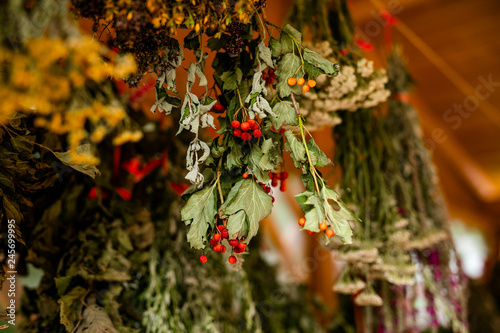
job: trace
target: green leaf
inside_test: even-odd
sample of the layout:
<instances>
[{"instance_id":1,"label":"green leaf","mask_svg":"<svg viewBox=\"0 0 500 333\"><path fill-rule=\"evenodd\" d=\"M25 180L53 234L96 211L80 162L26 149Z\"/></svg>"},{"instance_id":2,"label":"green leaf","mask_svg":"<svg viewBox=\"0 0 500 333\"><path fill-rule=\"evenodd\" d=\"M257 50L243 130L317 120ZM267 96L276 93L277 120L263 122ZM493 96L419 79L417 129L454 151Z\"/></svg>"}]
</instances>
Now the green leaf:
<instances>
[{"instance_id":1,"label":"green leaf","mask_svg":"<svg viewBox=\"0 0 500 333\"><path fill-rule=\"evenodd\" d=\"M227 223L227 227L229 234L230 239L233 239L237 237L247 236L248 232L248 223L246 214L244 210L241 210L234 214L229 216Z\"/></svg>"},{"instance_id":2,"label":"green leaf","mask_svg":"<svg viewBox=\"0 0 500 333\"><path fill-rule=\"evenodd\" d=\"M291 77L295 77L299 71L301 64L301 60L296 54L288 53L283 56L278 63L278 66L276 74L277 80L285 82Z\"/></svg>"},{"instance_id":3,"label":"green leaf","mask_svg":"<svg viewBox=\"0 0 500 333\"><path fill-rule=\"evenodd\" d=\"M217 213L216 201L216 190L215 185L205 187L199 191L192 194L186 204L181 210L181 218L190 228L187 235L187 239L191 246L197 249L202 249L205 247L204 242L209 226L213 226L216 213Z\"/></svg>"},{"instance_id":4,"label":"green leaf","mask_svg":"<svg viewBox=\"0 0 500 333\"><path fill-rule=\"evenodd\" d=\"M237 197L239 189L243 183L245 179L241 179L235 183L231 188L227 197L224 202L219 209L219 211L224 211L229 204Z\"/></svg>"},{"instance_id":5,"label":"green leaf","mask_svg":"<svg viewBox=\"0 0 500 333\"><path fill-rule=\"evenodd\" d=\"M270 138L263 142L262 147L261 145L262 156L258 164L259 168L265 171L272 171L276 169L282 162L282 155L279 142L275 142Z\"/></svg>"},{"instance_id":6,"label":"green leaf","mask_svg":"<svg viewBox=\"0 0 500 333\"><path fill-rule=\"evenodd\" d=\"M251 173L256 177L259 182L265 182L269 181L268 171L274 170L274 166L268 169L264 169L261 165L261 161L264 155L260 147L255 145L248 156L247 161L247 166ZM270 166L265 166L268 167Z\"/></svg>"},{"instance_id":7,"label":"green leaf","mask_svg":"<svg viewBox=\"0 0 500 333\"><path fill-rule=\"evenodd\" d=\"M54 152L54 155L64 164L74 169L75 170L87 175L91 177L91 178L95 178L96 175L100 175L99 171L95 165L85 164L79 164L72 162L70 157L73 150L70 150L65 152ZM82 145L81 145L76 148L76 152L79 154L91 154L91 145L87 143Z\"/></svg>"},{"instance_id":8,"label":"green leaf","mask_svg":"<svg viewBox=\"0 0 500 333\"><path fill-rule=\"evenodd\" d=\"M323 73L333 75L337 75L338 73L337 66L332 62L322 57L315 52L306 48L304 50L303 56L304 60L313 66L319 68Z\"/></svg>"},{"instance_id":9,"label":"green leaf","mask_svg":"<svg viewBox=\"0 0 500 333\"><path fill-rule=\"evenodd\" d=\"M290 96L292 90L291 88L286 81L280 81L277 85L276 87L278 94L280 98L285 98L289 96Z\"/></svg>"},{"instance_id":10,"label":"green leaf","mask_svg":"<svg viewBox=\"0 0 500 333\"><path fill-rule=\"evenodd\" d=\"M315 78L324 73L323 71L311 64L307 62L304 62L304 69L308 75Z\"/></svg>"},{"instance_id":11,"label":"green leaf","mask_svg":"<svg viewBox=\"0 0 500 333\"><path fill-rule=\"evenodd\" d=\"M270 38L269 44L272 52L272 56L276 58L281 54L282 50L281 44L280 41L274 38Z\"/></svg>"},{"instance_id":12,"label":"green leaf","mask_svg":"<svg viewBox=\"0 0 500 333\"><path fill-rule=\"evenodd\" d=\"M217 51L221 49L223 44L222 40L218 38L212 37L207 40L207 46L213 51Z\"/></svg>"},{"instance_id":13,"label":"green leaf","mask_svg":"<svg viewBox=\"0 0 500 333\"><path fill-rule=\"evenodd\" d=\"M301 167L301 164L307 162L306 151L302 142L293 134L291 130L287 130L284 134L287 140L285 144L285 150L289 151L292 159L296 167Z\"/></svg>"},{"instance_id":14,"label":"green leaf","mask_svg":"<svg viewBox=\"0 0 500 333\"><path fill-rule=\"evenodd\" d=\"M351 227L348 221L352 221L357 220L352 213L343 203L340 199L340 197L335 191L331 189L326 186L324 186L321 190L322 199L326 202L325 206L329 224L330 224L334 231L336 236L337 236L346 244L352 244L352 232Z\"/></svg>"},{"instance_id":15,"label":"green leaf","mask_svg":"<svg viewBox=\"0 0 500 333\"><path fill-rule=\"evenodd\" d=\"M243 156L242 152L240 147L235 145L236 146L231 147L230 150L229 155L228 153L227 158L226 165L228 170L230 170L236 167L238 168L243 166L242 158Z\"/></svg>"},{"instance_id":16,"label":"green leaf","mask_svg":"<svg viewBox=\"0 0 500 333\"><path fill-rule=\"evenodd\" d=\"M300 47L301 43L301 33L289 25L287 25L283 30L280 37L281 51L281 53L292 53L296 47L297 47L295 43L297 43Z\"/></svg>"},{"instance_id":17,"label":"green leaf","mask_svg":"<svg viewBox=\"0 0 500 333\"><path fill-rule=\"evenodd\" d=\"M322 167L332 163L331 161L319 147L318 147L313 138L311 138L307 143L307 145L311 159L312 164L318 167Z\"/></svg>"},{"instance_id":18,"label":"green leaf","mask_svg":"<svg viewBox=\"0 0 500 333\"><path fill-rule=\"evenodd\" d=\"M237 70L224 72L220 77L220 79L224 82L223 87L224 90L236 90L241 82L243 73L242 72L240 68L235 69Z\"/></svg>"},{"instance_id":19,"label":"green leaf","mask_svg":"<svg viewBox=\"0 0 500 333\"><path fill-rule=\"evenodd\" d=\"M262 42L261 41L258 45L259 54L259 58L265 62L269 67L274 68L274 65L272 59L272 54L270 49Z\"/></svg>"},{"instance_id":20,"label":"green leaf","mask_svg":"<svg viewBox=\"0 0 500 333\"><path fill-rule=\"evenodd\" d=\"M273 108L273 112L279 117L275 118L271 117L272 122L274 127L278 130L285 122L285 125L297 126L298 122L296 112L292 105L291 101L283 101L275 104Z\"/></svg>"},{"instance_id":21,"label":"green leaf","mask_svg":"<svg viewBox=\"0 0 500 333\"><path fill-rule=\"evenodd\" d=\"M241 210L245 212L248 218L249 226L248 234L246 238L246 242L250 241L251 238L256 235L259 227L259 222L270 214L272 209L272 199L261 187L254 179L245 179L239 188L236 196L227 206L223 212L226 217L236 213Z\"/></svg>"}]
</instances>

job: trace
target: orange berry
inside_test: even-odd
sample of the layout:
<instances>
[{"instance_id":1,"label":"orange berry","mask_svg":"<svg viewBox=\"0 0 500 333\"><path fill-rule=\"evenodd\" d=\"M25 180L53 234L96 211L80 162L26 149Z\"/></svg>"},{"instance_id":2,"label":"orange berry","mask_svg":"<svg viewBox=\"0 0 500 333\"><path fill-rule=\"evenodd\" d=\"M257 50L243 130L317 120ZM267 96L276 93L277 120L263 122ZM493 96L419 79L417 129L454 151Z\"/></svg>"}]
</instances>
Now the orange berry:
<instances>
[{"instance_id":1,"label":"orange berry","mask_svg":"<svg viewBox=\"0 0 500 333\"><path fill-rule=\"evenodd\" d=\"M326 232L326 236L331 238L332 237L335 235L335 231L334 233L333 229L327 229Z\"/></svg>"},{"instance_id":2,"label":"orange berry","mask_svg":"<svg viewBox=\"0 0 500 333\"><path fill-rule=\"evenodd\" d=\"M306 219L302 217L302 219L301 217L298 221L298 224L302 227L305 225Z\"/></svg>"},{"instance_id":3,"label":"orange berry","mask_svg":"<svg viewBox=\"0 0 500 333\"><path fill-rule=\"evenodd\" d=\"M287 82L290 86L294 86L297 82L297 80L295 78L291 77L289 78L288 78Z\"/></svg>"},{"instance_id":4,"label":"orange berry","mask_svg":"<svg viewBox=\"0 0 500 333\"><path fill-rule=\"evenodd\" d=\"M315 87L316 85L316 81L311 79L309 80L308 81L308 85L311 87Z\"/></svg>"},{"instance_id":5,"label":"orange berry","mask_svg":"<svg viewBox=\"0 0 500 333\"><path fill-rule=\"evenodd\" d=\"M307 85L303 85L305 86L302 86L302 91L304 92L308 92L310 89L311 88Z\"/></svg>"},{"instance_id":6,"label":"orange berry","mask_svg":"<svg viewBox=\"0 0 500 333\"><path fill-rule=\"evenodd\" d=\"M248 173L244 172L242 176L245 180L246 179L249 177Z\"/></svg>"},{"instance_id":7,"label":"orange berry","mask_svg":"<svg viewBox=\"0 0 500 333\"><path fill-rule=\"evenodd\" d=\"M297 81L297 82L299 85L303 85L305 83L305 79L303 78L299 78Z\"/></svg>"},{"instance_id":8,"label":"orange berry","mask_svg":"<svg viewBox=\"0 0 500 333\"><path fill-rule=\"evenodd\" d=\"M325 231L328 227L326 222L321 222L319 225L320 230Z\"/></svg>"}]
</instances>

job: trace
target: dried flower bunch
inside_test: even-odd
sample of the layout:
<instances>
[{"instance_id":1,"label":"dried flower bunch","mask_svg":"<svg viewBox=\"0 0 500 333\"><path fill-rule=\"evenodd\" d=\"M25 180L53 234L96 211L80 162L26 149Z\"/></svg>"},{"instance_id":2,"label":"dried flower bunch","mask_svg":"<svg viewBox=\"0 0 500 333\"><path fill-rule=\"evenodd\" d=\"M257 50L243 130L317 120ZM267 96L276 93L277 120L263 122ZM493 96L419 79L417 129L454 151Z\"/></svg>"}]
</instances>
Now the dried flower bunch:
<instances>
[{"instance_id":1,"label":"dried flower bunch","mask_svg":"<svg viewBox=\"0 0 500 333\"><path fill-rule=\"evenodd\" d=\"M334 77L328 77L321 74L317 79L317 86L311 90L309 94L303 96L300 101L303 107L303 113L311 130L320 129L324 127L332 127L341 122L341 117L339 117L337 111L355 111L359 109L374 107L386 101L390 94L390 91L386 89L387 77L386 73L384 69L373 69L373 62L362 57L357 60L344 58L336 59L336 53L331 47L330 42L326 41L310 47L317 53L333 62L340 63L339 68L339 74Z\"/></svg>"},{"instance_id":2,"label":"dried flower bunch","mask_svg":"<svg viewBox=\"0 0 500 333\"><path fill-rule=\"evenodd\" d=\"M265 1L257 0L237 0L205 1L201 0L185 1L152 0L142 1L125 0L127 1L71 0L75 10L80 17L94 19L94 29L97 33L99 22L105 22L106 28L113 28L115 35L110 44L115 47L122 53L130 53L134 55L138 65L138 70L135 76L128 81L132 85L136 85L144 74L148 72L161 72L164 65L164 53L170 42L171 37L180 29L192 30L196 33L203 32L211 36L221 37L224 32L236 22L247 23L256 10L261 8L265 5ZM228 38L233 34L227 33Z\"/></svg>"},{"instance_id":3,"label":"dried flower bunch","mask_svg":"<svg viewBox=\"0 0 500 333\"><path fill-rule=\"evenodd\" d=\"M346 5L343 1L332 1L331 6L326 3L316 3L312 1L295 1L289 20L302 29L307 29L312 32L310 48L326 59L339 64L339 73L336 77L318 76L316 86L298 100L302 106L302 111L310 130L316 130L326 127L333 127L341 122L339 111L349 111L353 112L359 109L374 107L386 101L391 92L386 89L387 77L385 69L375 69L372 61L366 59L360 51L353 38L353 24Z\"/></svg>"},{"instance_id":4,"label":"dried flower bunch","mask_svg":"<svg viewBox=\"0 0 500 333\"><path fill-rule=\"evenodd\" d=\"M461 270L448 229L445 207L437 185L437 180L430 156L423 142L416 112L407 101L400 98L401 94L407 94L412 83L399 52L394 51L389 59L389 82L387 87L395 97L390 100L387 115L376 114L370 109L344 114L342 124L334 128L338 137L336 159L343 170L341 187L345 189L344 198L362 221L353 231L353 246L339 246L335 250L338 259L347 263L344 273L332 289L338 293L357 294L354 300L357 305L382 307L378 313L379 321L371 321L369 325L385 331L407 331L450 326L454 332L467 332L466 296L466 280ZM425 323L417 323L415 317L418 311L416 299L425 300L427 307L424 313L429 320ZM390 306L391 301L403 305L406 311L397 311ZM450 322L439 321L437 315L440 310Z\"/></svg>"},{"instance_id":5,"label":"dried flower bunch","mask_svg":"<svg viewBox=\"0 0 500 333\"><path fill-rule=\"evenodd\" d=\"M116 55L87 36L81 35L75 30L69 38L48 38L28 39L22 44L13 49L3 45L0 54L0 64L4 70L3 79L0 83L0 97L2 101L0 112L0 124L5 124L18 112L35 115L34 126L45 128L58 135L66 135L72 163L94 165L99 164L99 160L84 143L100 143L106 134L115 133L117 142L136 141L142 137L142 132L138 131L126 114L124 105L114 94L109 79L125 79L137 70L135 63L131 55ZM13 12L12 17L19 17L19 13ZM6 8L4 14L12 12Z\"/></svg>"}]
</instances>

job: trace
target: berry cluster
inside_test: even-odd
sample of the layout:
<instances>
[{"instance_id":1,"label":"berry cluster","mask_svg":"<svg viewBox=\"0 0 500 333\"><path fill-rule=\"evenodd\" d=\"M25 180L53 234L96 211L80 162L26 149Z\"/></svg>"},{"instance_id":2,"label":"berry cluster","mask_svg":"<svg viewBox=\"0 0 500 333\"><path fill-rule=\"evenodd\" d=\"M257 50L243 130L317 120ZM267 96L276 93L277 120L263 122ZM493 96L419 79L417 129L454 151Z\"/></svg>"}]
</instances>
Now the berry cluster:
<instances>
[{"instance_id":1,"label":"berry cluster","mask_svg":"<svg viewBox=\"0 0 500 333\"><path fill-rule=\"evenodd\" d=\"M275 74L275 70L271 68L269 68L268 71L264 71L262 74L262 79L265 80L265 85L268 86L272 85L274 83L276 75Z\"/></svg>"},{"instance_id":2,"label":"berry cluster","mask_svg":"<svg viewBox=\"0 0 500 333\"><path fill-rule=\"evenodd\" d=\"M244 31L245 24L237 22L239 23L234 23L228 26L228 27L222 38L223 43L223 47L229 55L236 55L240 53L245 43L242 37L243 29Z\"/></svg>"},{"instance_id":3,"label":"berry cluster","mask_svg":"<svg viewBox=\"0 0 500 333\"><path fill-rule=\"evenodd\" d=\"M278 181L280 181L280 189L282 192L286 191L286 180L288 177L288 172L284 171L280 173L269 173L269 177L271 178L271 183L272 187L277 187L278 185Z\"/></svg>"},{"instance_id":4,"label":"berry cluster","mask_svg":"<svg viewBox=\"0 0 500 333\"><path fill-rule=\"evenodd\" d=\"M328 224L324 221L319 223L319 228L320 230L325 232L326 236L330 238L334 236L335 234L334 230L330 228L328 228ZM298 224L303 228L307 220L303 217L298 220ZM309 230L306 231L311 235L315 233L314 232Z\"/></svg>"},{"instance_id":5,"label":"berry cluster","mask_svg":"<svg viewBox=\"0 0 500 333\"><path fill-rule=\"evenodd\" d=\"M244 238L239 239L229 239L229 233L224 225L218 225L215 232L213 236L210 240L210 245L212 246L212 250L216 252L222 253L226 253L226 246L222 244L223 239L228 239L228 243L232 248L233 253L241 253L245 251L247 243L244 243ZM199 259L201 263L205 263L208 260L206 255L202 254ZM229 263L234 264L237 260L235 256L231 255L228 259Z\"/></svg>"},{"instance_id":6,"label":"berry cluster","mask_svg":"<svg viewBox=\"0 0 500 333\"><path fill-rule=\"evenodd\" d=\"M225 112L226 110L223 105L218 102L217 103L213 105L210 111L216 113L221 114Z\"/></svg>"},{"instance_id":7,"label":"berry cluster","mask_svg":"<svg viewBox=\"0 0 500 333\"><path fill-rule=\"evenodd\" d=\"M308 80L307 84L305 84L305 80L304 78L300 78L296 79L292 77L290 77L289 79L288 77L287 83L291 86L295 86L296 84L301 85L302 85L302 90L303 92L307 92L309 91L311 87L315 87L316 85L316 81L312 79Z\"/></svg>"},{"instance_id":8,"label":"berry cluster","mask_svg":"<svg viewBox=\"0 0 500 333\"><path fill-rule=\"evenodd\" d=\"M253 137L258 138L262 137L262 133L259 128L259 124L253 119L249 119L249 120L240 124L240 122L234 119L231 123L231 127L234 128L233 134L238 137L245 141L250 141Z\"/></svg>"}]
</instances>

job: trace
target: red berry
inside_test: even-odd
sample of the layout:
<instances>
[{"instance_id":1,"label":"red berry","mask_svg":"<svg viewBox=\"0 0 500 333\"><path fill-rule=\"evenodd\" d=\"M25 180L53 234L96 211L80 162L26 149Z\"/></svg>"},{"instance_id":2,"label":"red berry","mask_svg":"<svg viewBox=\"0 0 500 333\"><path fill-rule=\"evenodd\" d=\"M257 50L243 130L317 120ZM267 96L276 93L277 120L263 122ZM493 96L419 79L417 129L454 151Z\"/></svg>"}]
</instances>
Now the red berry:
<instances>
[{"instance_id":1,"label":"red berry","mask_svg":"<svg viewBox=\"0 0 500 333\"><path fill-rule=\"evenodd\" d=\"M235 256L231 256L228 258L228 262L232 264L236 263L237 260Z\"/></svg>"},{"instance_id":2,"label":"red berry","mask_svg":"<svg viewBox=\"0 0 500 333\"><path fill-rule=\"evenodd\" d=\"M269 194L271 190L271 188L266 186L264 189L265 190L267 194Z\"/></svg>"},{"instance_id":3,"label":"red berry","mask_svg":"<svg viewBox=\"0 0 500 333\"><path fill-rule=\"evenodd\" d=\"M216 252L218 252L217 248L218 250L218 245L214 245L216 246L212 246L212 250Z\"/></svg>"},{"instance_id":4,"label":"red berry","mask_svg":"<svg viewBox=\"0 0 500 333\"><path fill-rule=\"evenodd\" d=\"M272 198L272 203L276 202L275 201L275 198L273 196Z\"/></svg>"},{"instance_id":5,"label":"red berry","mask_svg":"<svg viewBox=\"0 0 500 333\"><path fill-rule=\"evenodd\" d=\"M235 129L233 132L234 135L238 137L240 137L242 135L242 131L239 129Z\"/></svg>"},{"instance_id":6,"label":"red berry","mask_svg":"<svg viewBox=\"0 0 500 333\"><path fill-rule=\"evenodd\" d=\"M243 251L244 251L246 247L246 243L239 243L238 246L239 249Z\"/></svg>"},{"instance_id":7,"label":"red berry","mask_svg":"<svg viewBox=\"0 0 500 333\"><path fill-rule=\"evenodd\" d=\"M257 129L253 131L253 136L257 138L258 138L262 136L262 132L259 130Z\"/></svg>"},{"instance_id":8,"label":"red berry","mask_svg":"<svg viewBox=\"0 0 500 333\"><path fill-rule=\"evenodd\" d=\"M255 125L256 123L257 122L253 119L249 119L248 121L247 119L247 123L251 126Z\"/></svg>"},{"instance_id":9,"label":"red berry","mask_svg":"<svg viewBox=\"0 0 500 333\"><path fill-rule=\"evenodd\" d=\"M283 180L288 178L289 175L288 172L285 171L281 173L281 179L283 179Z\"/></svg>"},{"instance_id":10,"label":"red berry","mask_svg":"<svg viewBox=\"0 0 500 333\"><path fill-rule=\"evenodd\" d=\"M249 133L245 132L241 134L241 139L245 141L250 141L252 139L252 135Z\"/></svg>"},{"instance_id":11,"label":"red berry","mask_svg":"<svg viewBox=\"0 0 500 333\"><path fill-rule=\"evenodd\" d=\"M275 177L273 177L271 183L272 187L277 187L278 185L278 179Z\"/></svg>"},{"instance_id":12,"label":"red berry","mask_svg":"<svg viewBox=\"0 0 500 333\"><path fill-rule=\"evenodd\" d=\"M240 253L244 251L242 250L241 250L236 246L237 247L233 247L235 248L233 249L235 253Z\"/></svg>"},{"instance_id":13,"label":"red berry","mask_svg":"<svg viewBox=\"0 0 500 333\"><path fill-rule=\"evenodd\" d=\"M264 81L266 81L266 85L272 85L275 79L275 77L274 76L270 76Z\"/></svg>"},{"instance_id":14,"label":"red berry","mask_svg":"<svg viewBox=\"0 0 500 333\"><path fill-rule=\"evenodd\" d=\"M223 245L219 244L218 244L214 246L213 249L213 250L217 252L221 252L222 250Z\"/></svg>"},{"instance_id":15,"label":"red berry","mask_svg":"<svg viewBox=\"0 0 500 333\"><path fill-rule=\"evenodd\" d=\"M219 231L221 231L225 229L224 225L218 225L217 227Z\"/></svg>"},{"instance_id":16,"label":"red berry","mask_svg":"<svg viewBox=\"0 0 500 333\"><path fill-rule=\"evenodd\" d=\"M303 217L298 220L298 224L302 227L305 225L306 221L307 220Z\"/></svg>"},{"instance_id":17,"label":"red berry","mask_svg":"<svg viewBox=\"0 0 500 333\"><path fill-rule=\"evenodd\" d=\"M276 71L274 69L270 68L268 71L269 74L272 74Z\"/></svg>"},{"instance_id":18,"label":"red berry","mask_svg":"<svg viewBox=\"0 0 500 333\"><path fill-rule=\"evenodd\" d=\"M307 231L309 235L313 235L315 232L308 230Z\"/></svg>"},{"instance_id":19,"label":"red berry","mask_svg":"<svg viewBox=\"0 0 500 333\"><path fill-rule=\"evenodd\" d=\"M242 176L245 180L246 179L249 177L248 173L244 172Z\"/></svg>"},{"instance_id":20,"label":"red berry","mask_svg":"<svg viewBox=\"0 0 500 333\"><path fill-rule=\"evenodd\" d=\"M214 239L210 239L210 244L212 247L216 245L218 242Z\"/></svg>"},{"instance_id":21,"label":"red berry","mask_svg":"<svg viewBox=\"0 0 500 333\"><path fill-rule=\"evenodd\" d=\"M229 233L227 229L223 229L221 232L221 234L222 238L226 239L229 238Z\"/></svg>"},{"instance_id":22,"label":"red berry","mask_svg":"<svg viewBox=\"0 0 500 333\"><path fill-rule=\"evenodd\" d=\"M280 179L281 179L281 173L276 173L276 174L275 178Z\"/></svg>"},{"instance_id":23,"label":"red berry","mask_svg":"<svg viewBox=\"0 0 500 333\"><path fill-rule=\"evenodd\" d=\"M203 263L207 262L207 257L205 255L201 255L199 258L200 262Z\"/></svg>"},{"instance_id":24,"label":"red berry","mask_svg":"<svg viewBox=\"0 0 500 333\"><path fill-rule=\"evenodd\" d=\"M252 124L251 123L251 128L252 130L256 130L259 129L259 125L256 123Z\"/></svg>"},{"instance_id":25,"label":"red berry","mask_svg":"<svg viewBox=\"0 0 500 333\"><path fill-rule=\"evenodd\" d=\"M231 123L231 127L235 128L235 129L240 127L240 122L236 120L233 120Z\"/></svg>"},{"instance_id":26,"label":"red berry","mask_svg":"<svg viewBox=\"0 0 500 333\"><path fill-rule=\"evenodd\" d=\"M282 127L279 131L279 134L283 134L286 130L283 128Z\"/></svg>"},{"instance_id":27,"label":"red berry","mask_svg":"<svg viewBox=\"0 0 500 333\"><path fill-rule=\"evenodd\" d=\"M282 181L280 185L280 190L281 192L285 192L287 188L286 184L287 183Z\"/></svg>"},{"instance_id":28,"label":"red berry","mask_svg":"<svg viewBox=\"0 0 500 333\"><path fill-rule=\"evenodd\" d=\"M248 131L250 128L250 124L248 122L245 122L241 123L240 127L242 131Z\"/></svg>"},{"instance_id":29,"label":"red berry","mask_svg":"<svg viewBox=\"0 0 500 333\"><path fill-rule=\"evenodd\" d=\"M221 235L216 233L215 235L214 233L213 239L218 242L221 240Z\"/></svg>"},{"instance_id":30,"label":"red berry","mask_svg":"<svg viewBox=\"0 0 500 333\"><path fill-rule=\"evenodd\" d=\"M270 180L271 179L273 179L274 175L274 173L269 173Z\"/></svg>"},{"instance_id":31,"label":"red berry","mask_svg":"<svg viewBox=\"0 0 500 333\"><path fill-rule=\"evenodd\" d=\"M224 245L218 244L220 245L219 252L221 253L225 253L226 251L226 247Z\"/></svg>"},{"instance_id":32,"label":"red berry","mask_svg":"<svg viewBox=\"0 0 500 333\"><path fill-rule=\"evenodd\" d=\"M234 239L232 239L228 241L230 246L233 247L237 247L239 243L238 240Z\"/></svg>"},{"instance_id":33,"label":"red berry","mask_svg":"<svg viewBox=\"0 0 500 333\"><path fill-rule=\"evenodd\" d=\"M212 107L212 111L216 113L223 113L225 110L223 105L218 102Z\"/></svg>"}]
</instances>

